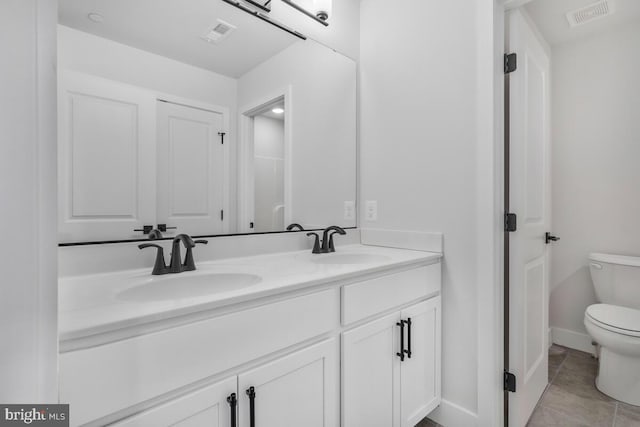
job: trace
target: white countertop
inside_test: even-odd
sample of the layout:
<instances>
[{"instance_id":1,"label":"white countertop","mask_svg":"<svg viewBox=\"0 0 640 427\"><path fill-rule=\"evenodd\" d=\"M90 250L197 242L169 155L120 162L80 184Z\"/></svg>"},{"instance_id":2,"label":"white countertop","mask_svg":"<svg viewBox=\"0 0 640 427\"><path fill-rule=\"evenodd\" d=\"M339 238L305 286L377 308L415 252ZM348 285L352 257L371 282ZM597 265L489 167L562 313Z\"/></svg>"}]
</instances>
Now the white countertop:
<instances>
[{"instance_id":1,"label":"white countertop","mask_svg":"<svg viewBox=\"0 0 640 427\"><path fill-rule=\"evenodd\" d=\"M196 271L182 273L175 275L151 276L152 265L145 269L127 270L111 273L59 278L59 338L61 342L83 338L208 310L336 281L345 281L363 275L414 265L436 262L442 255L437 253L361 245L338 246L335 254L311 254L309 250L238 258L232 258L198 263ZM139 284L162 280L167 277L186 277L214 273L240 273L258 275L262 280L248 287L210 294L205 296L165 300L128 301L118 297L120 293ZM371 262L355 264L322 264L315 262L322 257L330 257L343 254L367 254L374 255Z\"/></svg>"}]
</instances>

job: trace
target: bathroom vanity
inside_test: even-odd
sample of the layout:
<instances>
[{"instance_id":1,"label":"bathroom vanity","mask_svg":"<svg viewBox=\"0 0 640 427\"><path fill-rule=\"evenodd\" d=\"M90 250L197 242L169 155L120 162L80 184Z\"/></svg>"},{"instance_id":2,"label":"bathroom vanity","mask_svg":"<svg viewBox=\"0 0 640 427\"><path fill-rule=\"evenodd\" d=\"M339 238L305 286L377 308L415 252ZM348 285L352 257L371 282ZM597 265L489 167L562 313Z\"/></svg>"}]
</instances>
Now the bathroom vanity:
<instances>
[{"instance_id":1,"label":"bathroom vanity","mask_svg":"<svg viewBox=\"0 0 640 427\"><path fill-rule=\"evenodd\" d=\"M357 221L357 61L272 20L262 11L261 18L230 1L198 1L164 2L149 20L145 8L100 0L93 2L61 2L58 35L58 233L61 253L74 253L60 262L59 301L59 402L70 404L71 425L275 427L412 427L440 403L440 332L441 244L422 250L389 249L394 244L344 245L346 228L361 241ZM210 242L193 251L198 270L179 272L180 256L170 239L187 234ZM323 248L317 238L315 252L333 251L331 232L338 232L337 252L313 254L306 233L323 230ZM154 250L138 251L138 247L159 245L172 254L168 270L158 255L152 274ZM109 19L101 26L90 17L98 11ZM218 40L208 39L221 27L226 35ZM241 252L239 240L252 248ZM262 232L268 236L237 237Z\"/></svg>"},{"instance_id":2,"label":"bathroom vanity","mask_svg":"<svg viewBox=\"0 0 640 427\"><path fill-rule=\"evenodd\" d=\"M207 426L391 426L412 427L440 403L440 324L441 254L361 245L347 245L332 254L315 255L305 251L236 258L200 263L196 271L164 276L151 276L149 269L60 278L60 402L71 404L71 425L155 426L160 425Z\"/></svg>"}]
</instances>

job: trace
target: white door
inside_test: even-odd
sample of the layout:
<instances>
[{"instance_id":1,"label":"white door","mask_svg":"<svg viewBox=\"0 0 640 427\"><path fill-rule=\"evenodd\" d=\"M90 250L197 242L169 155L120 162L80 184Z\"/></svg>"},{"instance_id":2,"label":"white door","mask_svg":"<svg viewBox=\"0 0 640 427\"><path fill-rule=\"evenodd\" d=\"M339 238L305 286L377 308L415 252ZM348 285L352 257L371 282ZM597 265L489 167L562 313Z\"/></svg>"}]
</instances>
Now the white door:
<instances>
[{"instance_id":1,"label":"white door","mask_svg":"<svg viewBox=\"0 0 640 427\"><path fill-rule=\"evenodd\" d=\"M155 139L154 98L152 94L139 88L64 69L60 74L58 99L59 142L58 146L59 184L59 238L60 242L144 238L142 231L133 231L145 225L153 225L155 220Z\"/></svg>"},{"instance_id":2,"label":"white door","mask_svg":"<svg viewBox=\"0 0 640 427\"><path fill-rule=\"evenodd\" d=\"M239 411L239 427L248 427L254 425L258 427L338 427L339 384L338 345L337 339L333 338L242 374L238 378L238 388L240 396ZM254 423L251 423L251 398L246 391L253 391Z\"/></svg>"},{"instance_id":3,"label":"white door","mask_svg":"<svg viewBox=\"0 0 640 427\"><path fill-rule=\"evenodd\" d=\"M235 375L225 380L203 388L165 403L119 422L112 425L116 427L159 427L163 426L194 427L206 426L211 427L236 427L231 424L231 407L226 399L236 392L237 383Z\"/></svg>"},{"instance_id":4,"label":"white door","mask_svg":"<svg viewBox=\"0 0 640 427\"><path fill-rule=\"evenodd\" d=\"M549 265L545 241L545 232L549 230L550 200L549 177L549 57L544 42L537 38L527 18L518 9L507 14L507 51L517 53L517 70L509 75L510 145L510 211L517 215L517 231L510 234L509 288L510 296L509 370L517 376L517 391L509 395L509 426L514 427L524 426L547 385L548 376L548 288Z\"/></svg>"},{"instance_id":5,"label":"white door","mask_svg":"<svg viewBox=\"0 0 640 427\"><path fill-rule=\"evenodd\" d=\"M158 118L157 175L157 222L177 229L169 230L168 234L177 233L184 233L192 235L205 235L220 234L226 231L225 225L228 221L223 212L226 181L224 144L220 132L223 132L223 114L215 112L159 101L157 105Z\"/></svg>"},{"instance_id":6,"label":"white door","mask_svg":"<svg viewBox=\"0 0 640 427\"><path fill-rule=\"evenodd\" d=\"M440 389L441 385L440 372L440 351L441 347L440 324L440 297L436 297L410 307L402 311L400 315L401 320L405 321L405 347L409 352L400 364L400 370L401 386L400 391L401 413L401 427L414 427L440 403Z\"/></svg>"},{"instance_id":7,"label":"white door","mask_svg":"<svg viewBox=\"0 0 640 427\"><path fill-rule=\"evenodd\" d=\"M401 351L399 339L399 313L395 313L351 330L343 334L343 410L343 427L399 427L399 418L398 413L400 393L394 392L399 389L400 373L399 352Z\"/></svg>"}]
</instances>

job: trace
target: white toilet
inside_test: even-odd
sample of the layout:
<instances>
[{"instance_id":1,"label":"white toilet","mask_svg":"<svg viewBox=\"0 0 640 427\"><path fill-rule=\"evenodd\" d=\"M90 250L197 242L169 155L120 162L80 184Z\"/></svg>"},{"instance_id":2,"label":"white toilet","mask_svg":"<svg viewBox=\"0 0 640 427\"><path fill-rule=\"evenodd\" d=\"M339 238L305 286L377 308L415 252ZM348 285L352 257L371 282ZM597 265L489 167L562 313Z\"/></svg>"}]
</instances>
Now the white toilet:
<instances>
[{"instance_id":1,"label":"white toilet","mask_svg":"<svg viewBox=\"0 0 640 427\"><path fill-rule=\"evenodd\" d=\"M640 257L635 257L594 253L589 256L591 275L599 304L594 304L586 308L584 322L588 333L599 346L599 373L595 383L599 390L617 400L634 405L640 406Z\"/></svg>"}]
</instances>

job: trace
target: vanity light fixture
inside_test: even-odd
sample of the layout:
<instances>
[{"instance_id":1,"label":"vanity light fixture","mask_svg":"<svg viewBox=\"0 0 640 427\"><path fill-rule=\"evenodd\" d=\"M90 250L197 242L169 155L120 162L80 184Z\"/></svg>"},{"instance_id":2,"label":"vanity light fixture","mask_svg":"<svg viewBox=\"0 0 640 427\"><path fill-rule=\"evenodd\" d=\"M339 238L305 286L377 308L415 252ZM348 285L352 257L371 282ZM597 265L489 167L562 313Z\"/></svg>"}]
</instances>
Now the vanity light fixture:
<instances>
[{"instance_id":1,"label":"vanity light fixture","mask_svg":"<svg viewBox=\"0 0 640 427\"><path fill-rule=\"evenodd\" d=\"M332 4L332 0L314 0L314 12L317 18L324 22L327 21L331 13Z\"/></svg>"},{"instance_id":2,"label":"vanity light fixture","mask_svg":"<svg viewBox=\"0 0 640 427\"><path fill-rule=\"evenodd\" d=\"M87 14L88 19L95 23L101 23L104 21L104 17L101 15L97 13L92 13L94 12Z\"/></svg>"},{"instance_id":3,"label":"vanity light fixture","mask_svg":"<svg viewBox=\"0 0 640 427\"><path fill-rule=\"evenodd\" d=\"M272 19L268 16L264 14L247 7L235 0L222 0L222 1L243 11L278 28L303 40L306 40L306 36L276 21ZM286 2L290 0L282 0Z\"/></svg>"},{"instance_id":4,"label":"vanity light fixture","mask_svg":"<svg viewBox=\"0 0 640 427\"><path fill-rule=\"evenodd\" d=\"M284 109L280 107L276 107L272 109L272 112L276 114L282 114L284 113Z\"/></svg>"},{"instance_id":5,"label":"vanity light fixture","mask_svg":"<svg viewBox=\"0 0 640 427\"><path fill-rule=\"evenodd\" d=\"M282 2L290 6L321 24L325 26L329 26L328 20L331 14L332 0L308 0L304 3L311 3L311 5L306 8L301 5L299 0L282 0Z\"/></svg>"}]
</instances>

